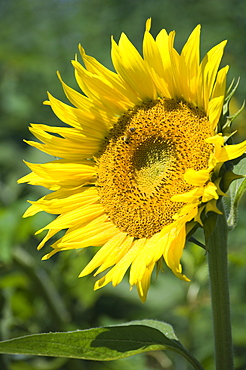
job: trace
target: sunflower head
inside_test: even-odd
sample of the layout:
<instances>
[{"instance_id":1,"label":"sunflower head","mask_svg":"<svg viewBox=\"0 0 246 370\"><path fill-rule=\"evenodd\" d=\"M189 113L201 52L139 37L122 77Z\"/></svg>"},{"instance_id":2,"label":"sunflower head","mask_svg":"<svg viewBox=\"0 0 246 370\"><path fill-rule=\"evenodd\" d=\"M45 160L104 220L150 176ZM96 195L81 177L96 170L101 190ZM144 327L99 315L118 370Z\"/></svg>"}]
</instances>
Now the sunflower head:
<instances>
[{"instance_id":1,"label":"sunflower head","mask_svg":"<svg viewBox=\"0 0 246 370\"><path fill-rule=\"evenodd\" d=\"M230 182L236 178L228 164L246 152L246 142L232 146L230 130L232 119L228 119L228 106L233 89L226 94L226 77L229 66L219 69L226 41L214 46L200 62L200 26L196 26L179 54L174 47L174 32L167 33L163 28L154 39L150 32L151 20L146 21L146 28L143 41L143 57L139 53L126 36L122 34L117 44L112 38L112 60L115 71L111 71L86 54L83 48L79 47L84 66L77 60L73 61L77 83L83 94L68 87L58 74L65 93L72 106L61 102L49 94L47 103L66 127L52 127L42 124L31 125L30 129L40 142L26 142L56 158L45 164L27 164L32 172L18 181L43 186L50 190L49 194L36 201L30 201L31 205L24 216L30 216L42 211L57 215L55 219L39 231L49 230L38 248L61 230L66 230L63 236L52 245L52 251L42 258L48 258L59 251L97 246L99 250L79 275L84 276L94 271L96 275L103 273L95 285L95 290L111 282L116 287L129 269L129 285L136 285L141 300L145 302L153 269L164 261L178 278L189 281L183 273L180 261L187 236L192 234L212 212L219 213L216 203L226 190Z\"/></svg>"}]
</instances>

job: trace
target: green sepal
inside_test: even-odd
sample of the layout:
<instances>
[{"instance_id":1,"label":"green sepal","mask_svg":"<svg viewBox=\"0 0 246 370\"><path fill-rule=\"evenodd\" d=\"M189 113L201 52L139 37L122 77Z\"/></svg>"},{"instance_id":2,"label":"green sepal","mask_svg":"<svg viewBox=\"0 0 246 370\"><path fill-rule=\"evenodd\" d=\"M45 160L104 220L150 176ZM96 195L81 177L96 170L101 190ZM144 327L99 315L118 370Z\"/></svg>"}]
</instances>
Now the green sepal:
<instances>
[{"instance_id":1,"label":"green sepal","mask_svg":"<svg viewBox=\"0 0 246 370\"><path fill-rule=\"evenodd\" d=\"M237 118L240 113L241 113L245 106L245 102L244 100L242 105L237 112L230 116L227 116L227 120L225 124L222 128L222 132L224 130L226 130L227 126L231 126L232 122Z\"/></svg>"},{"instance_id":2,"label":"green sepal","mask_svg":"<svg viewBox=\"0 0 246 370\"><path fill-rule=\"evenodd\" d=\"M203 226L203 222L201 218L204 210L205 208L205 204L203 204L199 206L198 211L195 217L194 216L194 221L195 221L199 223L199 225Z\"/></svg>"},{"instance_id":3,"label":"green sepal","mask_svg":"<svg viewBox=\"0 0 246 370\"><path fill-rule=\"evenodd\" d=\"M206 246L194 237L192 236L187 240L190 242L206 250Z\"/></svg>"},{"instance_id":4,"label":"green sepal","mask_svg":"<svg viewBox=\"0 0 246 370\"><path fill-rule=\"evenodd\" d=\"M233 181L230 186L229 188L230 194L230 208L227 219L228 226L231 231L237 224L238 209L239 203L243 195L246 190L246 159L244 156L239 163L238 163L234 166L234 170L239 173L241 173L241 175L237 175L233 174L235 178L232 180L237 179L237 181Z\"/></svg>"},{"instance_id":5,"label":"green sepal","mask_svg":"<svg viewBox=\"0 0 246 370\"><path fill-rule=\"evenodd\" d=\"M215 228L217 221L218 214L213 212L209 212L207 216L204 220L203 222L204 226L203 228L204 230L205 240L209 240L210 236L213 232ZM207 249L207 241L205 244ZM221 212L220 209L219 212Z\"/></svg>"},{"instance_id":6,"label":"green sepal","mask_svg":"<svg viewBox=\"0 0 246 370\"><path fill-rule=\"evenodd\" d=\"M169 350L179 354L189 361L196 370L204 370L201 365L181 344L177 339L172 327L168 324L153 320L143 320L141 321L134 321L119 325L82 330L60 333L35 334L0 342L0 353L61 357L100 361L106 361L118 359L149 351L162 350Z\"/></svg>"},{"instance_id":7,"label":"green sepal","mask_svg":"<svg viewBox=\"0 0 246 370\"><path fill-rule=\"evenodd\" d=\"M214 199L210 200L210 201L206 203L205 214L207 217L211 217L207 214L210 212L213 212L217 214L222 214L222 212L218 209L217 204L217 200L215 199Z\"/></svg>"},{"instance_id":8,"label":"green sepal","mask_svg":"<svg viewBox=\"0 0 246 370\"><path fill-rule=\"evenodd\" d=\"M194 220L191 221L186 224L186 240L188 240L189 241L192 236L197 230L201 225L196 221Z\"/></svg>"},{"instance_id":9,"label":"green sepal","mask_svg":"<svg viewBox=\"0 0 246 370\"><path fill-rule=\"evenodd\" d=\"M217 178L214 182L214 183L217 187L217 194L220 196L227 196L225 197L229 196L221 189L225 189L223 187L223 177L221 177Z\"/></svg>"},{"instance_id":10,"label":"green sepal","mask_svg":"<svg viewBox=\"0 0 246 370\"><path fill-rule=\"evenodd\" d=\"M229 188L231 184L234 180L236 180L244 178L244 176L242 175L238 175L233 172L233 171L230 170L226 172L225 173L222 179L221 184L222 187L224 191L227 191Z\"/></svg>"},{"instance_id":11,"label":"green sepal","mask_svg":"<svg viewBox=\"0 0 246 370\"><path fill-rule=\"evenodd\" d=\"M241 107L234 115L230 115L229 110L229 105L232 98L239 84L240 79L239 77L237 81L234 85L235 80L233 78L233 80L227 91L225 98L221 116L219 121L218 128L218 132L222 132L223 136L227 138L229 144L233 143L232 142L231 137L236 132L232 133L231 131L231 127L232 123L236 118L242 111L244 109L245 103L244 101Z\"/></svg>"},{"instance_id":12,"label":"green sepal","mask_svg":"<svg viewBox=\"0 0 246 370\"><path fill-rule=\"evenodd\" d=\"M230 85L227 90L224 103L223 109L223 113L225 116L229 110L229 104L235 92L239 85L240 80L240 76L235 83L235 77L232 81Z\"/></svg>"},{"instance_id":13,"label":"green sepal","mask_svg":"<svg viewBox=\"0 0 246 370\"><path fill-rule=\"evenodd\" d=\"M222 127L222 130L223 136L229 137L227 138L230 139L236 132L237 131L231 132L231 127L232 123L238 116L241 113L245 106L245 101L244 101L241 107L238 111L231 116L227 116L226 119L226 121ZM229 142L230 140L227 140L229 145Z\"/></svg>"}]
</instances>

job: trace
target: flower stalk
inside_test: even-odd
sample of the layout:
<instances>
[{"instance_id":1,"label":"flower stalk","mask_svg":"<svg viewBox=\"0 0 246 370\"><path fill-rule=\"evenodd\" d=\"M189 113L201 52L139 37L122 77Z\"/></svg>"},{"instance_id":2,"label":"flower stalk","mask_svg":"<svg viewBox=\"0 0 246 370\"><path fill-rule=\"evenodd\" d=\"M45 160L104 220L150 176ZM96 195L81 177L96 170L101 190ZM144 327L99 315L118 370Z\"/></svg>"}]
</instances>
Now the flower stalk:
<instances>
[{"instance_id":1,"label":"flower stalk","mask_svg":"<svg viewBox=\"0 0 246 370\"><path fill-rule=\"evenodd\" d=\"M233 354L231 329L230 306L228 272L227 245L228 228L222 202L221 200L219 203L219 207L223 214L219 215L214 220L210 220L209 224L204 225L206 245L208 252L208 261L210 281L210 285L212 308L213 324L214 338L215 352L216 370L233 370ZM215 226L212 233L210 229L211 221L215 221Z\"/></svg>"}]
</instances>

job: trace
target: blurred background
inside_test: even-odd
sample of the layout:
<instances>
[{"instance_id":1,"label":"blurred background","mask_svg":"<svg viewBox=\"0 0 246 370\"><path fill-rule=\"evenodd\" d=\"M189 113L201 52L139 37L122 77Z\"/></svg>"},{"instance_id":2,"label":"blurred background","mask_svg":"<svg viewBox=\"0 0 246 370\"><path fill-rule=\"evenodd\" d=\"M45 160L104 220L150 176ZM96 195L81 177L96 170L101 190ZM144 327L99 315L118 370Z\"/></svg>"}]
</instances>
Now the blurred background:
<instances>
[{"instance_id":1,"label":"blurred background","mask_svg":"<svg viewBox=\"0 0 246 370\"><path fill-rule=\"evenodd\" d=\"M78 51L77 47L80 42L88 54L95 57L108 68L112 68L110 57L110 35L118 41L121 32L125 32L140 51L146 18L152 17L152 32L154 36L163 28L177 31L176 47L179 51L192 30L198 23L202 23L202 55L216 44L225 39L229 39L222 65L230 64L229 82L234 78L242 77L232 105L234 111L240 107L246 96L246 49L245 45L246 31L246 2L242 0L209 0L205 1L189 0L21 0L0 0L0 168L1 172L0 187L0 339L4 340L19 336L41 332L74 330L146 318L158 319L172 324L179 339L202 363L206 370L213 370L213 349L209 290L206 257L203 249L188 243L183 258L186 273L191 279L190 283L178 281L167 268L151 286L147 302L143 305L140 301L135 290L130 291L127 279L116 288L109 287L93 292L94 277L90 276L80 280L77 276L93 254L93 249L82 253L63 252L45 262L40 259L50 248L37 252L36 247L43 235L34 236L34 232L49 222L51 215L41 214L29 219L21 219L27 206L26 199L35 200L46 192L42 188L16 184L16 180L28 172L21 159L33 162L46 162L48 157L26 145L22 140L31 138L28 128L29 123L60 124L49 108L42 105L48 89L57 98L66 101L56 74L58 69L67 84L77 89L70 61ZM96 369L103 370L161 369L170 370L187 370L191 369L184 359L166 352L152 352L126 359L104 363L88 361L24 356L0 356L0 368L14 370ZM236 370L246 369L246 273L246 234L245 230L246 202L245 196L241 201L238 227L231 232L229 249L231 300ZM244 112L236 121L233 128L238 130L236 138L238 142L246 138L246 117Z\"/></svg>"}]
</instances>

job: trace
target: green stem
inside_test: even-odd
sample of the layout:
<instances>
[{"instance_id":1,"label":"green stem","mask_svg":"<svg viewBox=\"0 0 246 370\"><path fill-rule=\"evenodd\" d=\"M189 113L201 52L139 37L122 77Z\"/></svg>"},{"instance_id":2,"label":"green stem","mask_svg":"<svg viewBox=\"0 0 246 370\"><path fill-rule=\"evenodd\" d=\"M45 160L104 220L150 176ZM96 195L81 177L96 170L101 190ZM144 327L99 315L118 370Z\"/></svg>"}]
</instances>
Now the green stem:
<instances>
[{"instance_id":1,"label":"green stem","mask_svg":"<svg viewBox=\"0 0 246 370\"><path fill-rule=\"evenodd\" d=\"M228 275L227 244L228 229L222 202L220 202L219 207L223 214L218 216L213 219L213 216L208 218L208 222L204 225L206 245L208 252L208 259L212 307L213 323L215 350L216 370L233 370L233 354L231 328L230 311L229 286ZM215 223L215 227L211 226Z\"/></svg>"}]
</instances>

